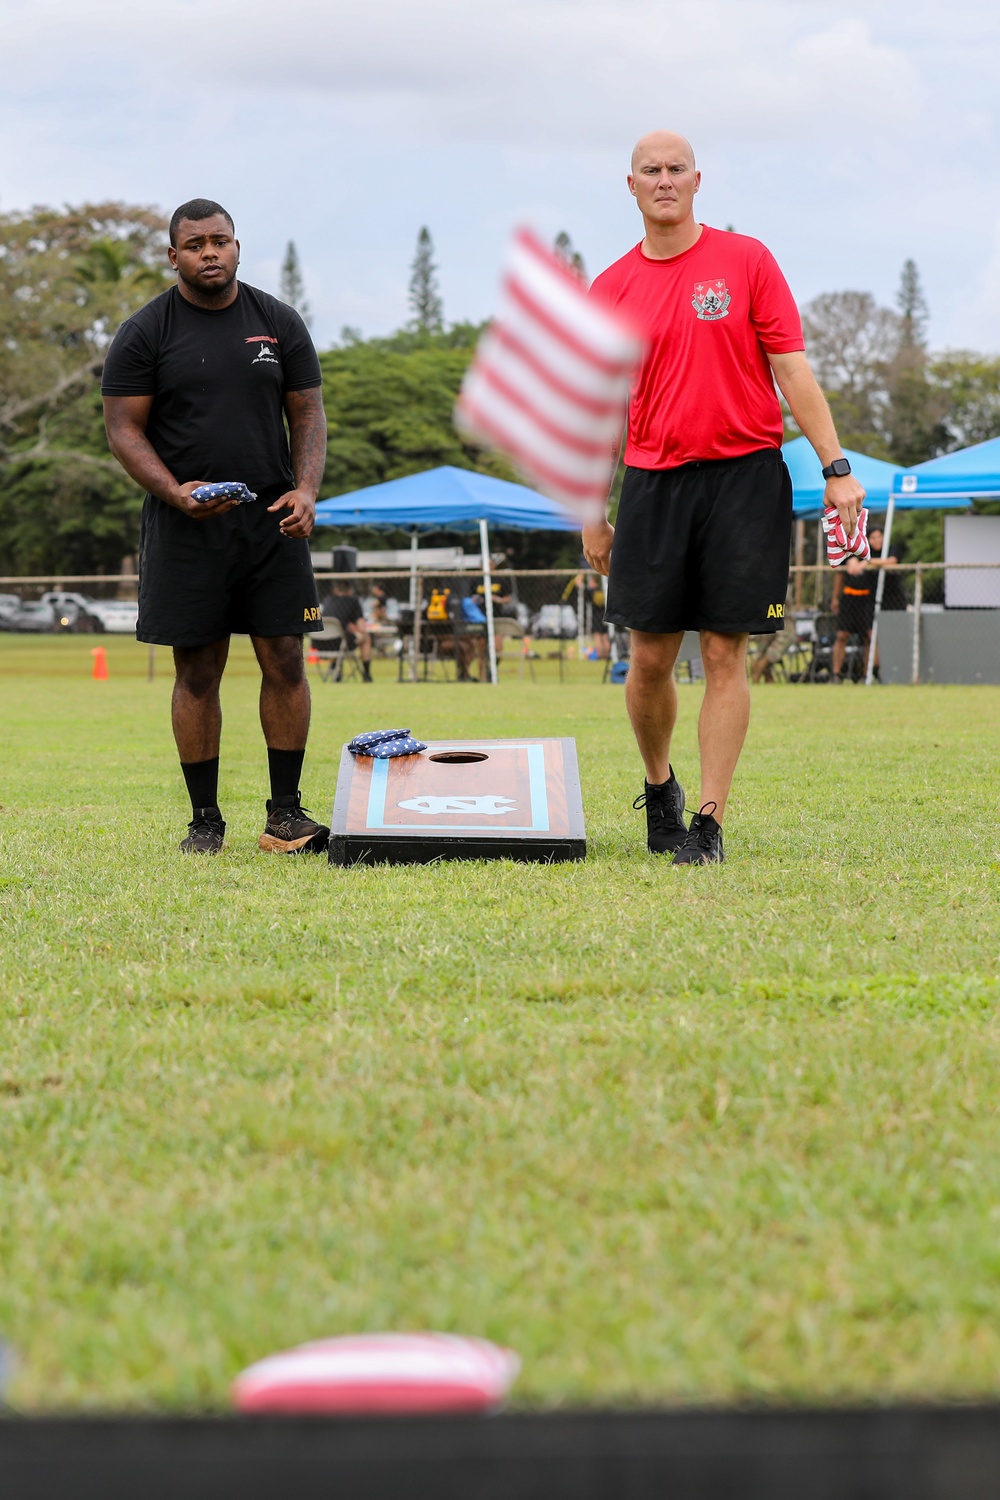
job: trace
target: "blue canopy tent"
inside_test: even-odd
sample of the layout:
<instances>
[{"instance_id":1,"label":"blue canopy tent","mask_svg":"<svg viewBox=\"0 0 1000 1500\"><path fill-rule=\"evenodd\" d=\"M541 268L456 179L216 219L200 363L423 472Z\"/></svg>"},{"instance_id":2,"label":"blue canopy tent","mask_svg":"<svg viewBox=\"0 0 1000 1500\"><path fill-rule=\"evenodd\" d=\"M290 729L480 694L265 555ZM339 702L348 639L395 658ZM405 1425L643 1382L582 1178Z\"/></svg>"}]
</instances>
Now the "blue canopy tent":
<instances>
[{"instance_id":1,"label":"blue canopy tent","mask_svg":"<svg viewBox=\"0 0 1000 1500\"><path fill-rule=\"evenodd\" d=\"M866 490L866 505L871 512L885 511L883 551L888 554L895 509L963 507L970 498L969 489L954 488L959 481L946 473L940 478L924 480L923 475L978 451L971 449L923 464L907 472L891 464L848 449L843 449L855 476ZM822 516L824 484L819 460L805 436L784 444L782 452L792 478L794 515L799 519ZM876 604L868 666L867 681L872 681L879 619L885 574L880 572L876 593ZM979 449L993 449L993 494L1000 495L1000 443L999 439L992 443L978 445ZM985 465L981 462L970 467L979 470L978 477L982 482Z\"/></svg>"},{"instance_id":2,"label":"blue canopy tent","mask_svg":"<svg viewBox=\"0 0 1000 1500\"><path fill-rule=\"evenodd\" d=\"M578 531L580 523L549 498L527 487L468 470L445 466L365 488L317 503L316 524L435 531L478 532L482 521L499 529Z\"/></svg>"},{"instance_id":3,"label":"blue canopy tent","mask_svg":"<svg viewBox=\"0 0 1000 1500\"><path fill-rule=\"evenodd\" d=\"M898 473L892 489L898 505L907 507L940 508L965 504L976 498L1000 499L1000 437L927 461Z\"/></svg>"},{"instance_id":4,"label":"blue canopy tent","mask_svg":"<svg viewBox=\"0 0 1000 1500\"><path fill-rule=\"evenodd\" d=\"M495 684L497 676L488 533L490 524L499 529L577 531L580 523L548 497L521 485L452 466L443 466L318 502L316 509L316 524L324 526L406 529L412 532L414 596L415 607L417 536L420 531L479 532L482 558L490 679ZM415 610L415 631L419 630L419 610Z\"/></svg>"},{"instance_id":5,"label":"blue canopy tent","mask_svg":"<svg viewBox=\"0 0 1000 1500\"><path fill-rule=\"evenodd\" d=\"M975 498L1000 498L1000 439L995 439L927 461L910 469L896 471L891 486L884 530L883 553L888 554L895 509L963 508ZM866 682L872 682L885 575L881 572L878 580Z\"/></svg>"}]
</instances>

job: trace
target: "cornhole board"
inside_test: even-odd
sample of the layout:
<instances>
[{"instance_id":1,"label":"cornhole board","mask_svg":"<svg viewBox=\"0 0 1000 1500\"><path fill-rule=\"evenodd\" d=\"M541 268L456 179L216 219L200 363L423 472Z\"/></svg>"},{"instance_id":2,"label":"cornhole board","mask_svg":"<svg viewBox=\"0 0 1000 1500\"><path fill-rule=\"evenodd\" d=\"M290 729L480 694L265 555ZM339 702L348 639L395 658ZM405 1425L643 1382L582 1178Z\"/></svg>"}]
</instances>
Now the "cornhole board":
<instances>
[{"instance_id":1,"label":"cornhole board","mask_svg":"<svg viewBox=\"0 0 1000 1500\"><path fill-rule=\"evenodd\" d=\"M575 741L571 738L433 741L419 754L385 760L352 756L345 746L342 752L329 840L329 862L336 865L426 863L444 859L505 859L552 862L584 859L587 851Z\"/></svg>"}]
</instances>

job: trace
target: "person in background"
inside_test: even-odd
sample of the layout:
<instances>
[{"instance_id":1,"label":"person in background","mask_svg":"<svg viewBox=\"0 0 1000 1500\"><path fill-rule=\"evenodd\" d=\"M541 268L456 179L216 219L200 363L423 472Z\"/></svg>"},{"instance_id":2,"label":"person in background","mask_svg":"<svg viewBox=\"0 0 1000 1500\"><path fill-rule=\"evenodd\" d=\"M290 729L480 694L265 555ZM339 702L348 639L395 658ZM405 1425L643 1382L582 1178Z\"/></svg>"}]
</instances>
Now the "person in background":
<instances>
[{"instance_id":1,"label":"person in background","mask_svg":"<svg viewBox=\"0 0 1000 1500\"><path fill-rule=\"evenodd\" d=\"M361 604L350 583L342 578L333 582L332 593L323 600L320 607L323 619L332 618L338 620L344 632L348 650L358 650L361 659L363 678L366 682L372 682L370 666L372 654L372 642L368 623L365 619Z\"/></svg>"},{"instance_id":2,"label":"person in background","mask_svg":"<svg viewBox=\"0 0 1000 1500\"><path fill-rule=\"evenodd\" d=\"M852 557L847 560L844 573L835 578L832 604L837 616L837 629L832 656L832 681L842 682L847 649L852 636L860 637L862 661L866 662L873 626L878 569L885 568L887 573L882 602L883 608L897 610L907 606L902 580L891 572L899 563L902 547L895 545L891 554L882 560L884 533L878 525L870 531L871 561L865 564ZM874 667L877 676L880 665L877 646Z\"/></svg>"},{"instance_id":3,"label":"person in background","mask_svg":"<svg viewBox=\"0 0 1000 1500\"><path fill-rule=\"evenodd\" d=\"M562 595L563 602L572 602L582 581L586 599L590 606L591 616L591 633L594 644L594 654L598 660L606 660L610 653L610 637L604 618L606 599L604 585L599 576L591 572L576 574L568 583Z\"/></svg>"},{"instance_id":4,"label":"person in background","mask_svg":"<svg viewBox=\"0 0 1000 1500\"><path fill-rule=\"evenodd\" d=\"M371 588L368 604L365 612L365 616L369 623L376 626L384 625L387 621L387 595L384 586L379 583L374 583Z\"/></svg>"},{"instance_id":5,"label":"person in background","mask_svg":"<svg viewBox=\"0 0 1000 1500\"><path fill-rule=\"evenodd\" d=\"M884 534L881 526L875 526L868 535L872 551L872 556L886 572L882 601L882 609L889 611L906 610L908 602L903 579L896 570L906 557L905 545L900 541L894 539L891 544L891 551L883 560L882 555L884 548Z\"/></svg>"},{"instance_id":6,"label":"person in background","mask_svg":"<svg viewBox=\"0 0 1000 1500\"><path fill-rule=\"evenodd\" d=\"M517 611L510 586L501 580L493 579L491 583L491 592L493 600L493 609L495 617L508 618L517 618ZM483 608L485 598L485 583L481 580L475 590L474 596Z\"/></svg>"},{"instance_id":7,"label":"person in background","mask_svg":"<svg viewBox=\"0 0 1000 1500\"><path fill-rule=\"evenodd\" d=\"M773 669L782 660L796 640L795 631L787 629L767 637L768 643L755 659L751 669L751 680L755 685L763 681L770 683L775 681Z\"/></svg>"}]
</instances>

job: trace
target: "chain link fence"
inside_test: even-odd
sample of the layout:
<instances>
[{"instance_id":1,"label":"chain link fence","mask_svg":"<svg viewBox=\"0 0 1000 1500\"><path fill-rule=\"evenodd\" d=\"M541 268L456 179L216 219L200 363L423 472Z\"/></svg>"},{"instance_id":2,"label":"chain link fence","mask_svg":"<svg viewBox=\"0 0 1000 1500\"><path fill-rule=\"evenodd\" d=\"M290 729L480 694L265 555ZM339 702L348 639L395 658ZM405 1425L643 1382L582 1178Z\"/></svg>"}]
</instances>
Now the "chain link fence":
<instances>
[{"instance_id":1,"label":"chain link fence","mask_svg":"<svg viewBox=\"0 0 1000 1500\"><path fill-rule=\"evenodd\" d=\"M751 639L750 670L754 680L814 683L866 679L869 666L888 681L1000 681L1000 566L993 564L903 564L859 572L813 564L792 566L783 632ZM375 661L392 662L398 680L488 680L484 577L481 571L418 569L315 574L325 616L338 583L357 597L371 630ZM490 573L496 645L502 676L550 675L577 680L620 680L629 652L629 632L604 625L604 580L593 573L573 569L513 570L500 567ZM44 577L0 577L0 631L135 631L135 577L128 575L52 575ZM686 635L677 670L678 681L693 682L702 677L697 635ZM884 577L874 653L870 647L878 573Z\"/></svg>"}]
</instances>

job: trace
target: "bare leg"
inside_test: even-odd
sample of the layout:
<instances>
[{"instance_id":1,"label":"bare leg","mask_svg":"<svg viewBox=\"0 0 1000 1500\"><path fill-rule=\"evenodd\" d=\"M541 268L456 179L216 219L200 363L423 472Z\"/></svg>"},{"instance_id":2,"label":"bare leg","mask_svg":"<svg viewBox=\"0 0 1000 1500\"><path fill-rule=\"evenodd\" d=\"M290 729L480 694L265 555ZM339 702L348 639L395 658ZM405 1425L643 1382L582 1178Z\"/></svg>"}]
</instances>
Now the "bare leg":
<instances>
[{"instance_id":1,"label":"bare leg","mask_svg":"<svg viewBox=\"0 0 1000 1500\"><path fill-rule=\"evenodd\" d=\"M171 707L172 727L181 763L195 763L213 759L219 755L222 717L219 688L229 652L229 637L204 646L192 648L174 648L175 678Z\"/></svg>"},{"instance_id":2,"label":"bare leg","mask_svg":"<svg viewBox=\"0 0 1000 1500\"><path fill-rule=\"evenodd\" d=\"M632 630L631 658L626 683L626 705L645 770L646 779L651 785L666 782L670 774L670 746L677 713L677 694L673 676L674 667L684 633L656 634Z\"/></svg>"},{"instance_id":3,"label":"bare leg","mask_svg":"<svg viewBox=\"0 0 1000 1500\"><path fill-rule=\"evenodd\" d=\"M310 720L311 700L304 667L302 641L300 636L251 637L262 675L260 698L260 718L266 744L269 748L277 750L303 750L306 745Z\"/></svg>"},{"instance_id":4,"label":"bare leg","mask_svg":"<svg viewBox=\"0 0 1000 1500\"><path fill-rule=\"evenodd\" d=\"M715 818L721 825L735 769L745 740L750 715L750 695L746 672L747 635L701 631L702 660L706 678L706 689L699 720L699 742L701 758L701 805L716 802Z\"/></svg>"},{"instance_id":5,"label":"bare leg","mask_svg":"<svg viewBox=\"0 0 1000 1500\"><path fill-rule=\"evenodd\" d=\"M832 655L832 672L835 677L841 676L843 668L847 645L851 634L845 630L838 630L835 638Z\"/></svg>"}]
</instances>

